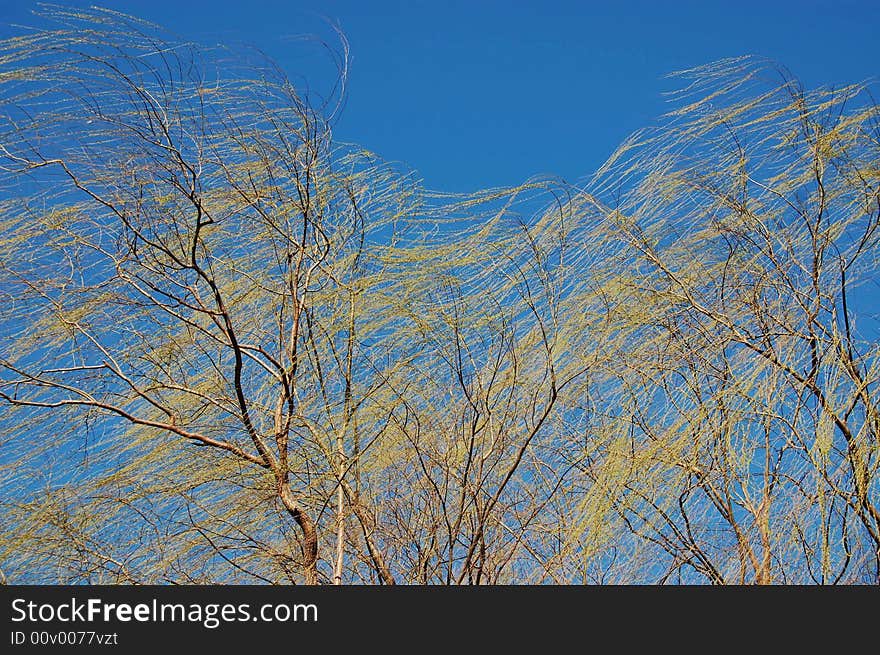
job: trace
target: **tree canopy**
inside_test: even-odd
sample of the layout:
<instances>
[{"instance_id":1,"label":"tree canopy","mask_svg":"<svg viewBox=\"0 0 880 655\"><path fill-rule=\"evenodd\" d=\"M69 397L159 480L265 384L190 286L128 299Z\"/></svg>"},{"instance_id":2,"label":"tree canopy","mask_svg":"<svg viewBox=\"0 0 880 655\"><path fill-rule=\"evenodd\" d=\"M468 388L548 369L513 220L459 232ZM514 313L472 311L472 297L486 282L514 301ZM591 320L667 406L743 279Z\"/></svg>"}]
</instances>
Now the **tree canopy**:
<instances>
[{"instance_id":1,"label":"tree canopy","mask_svg":"<svg viewBox=\"0 0 880 655\"><path fill-rule=\"evenodd\" d=\"M880 581L880 344L876 311L880 235L880 113L865 84L809 90L775 63L745 56L678 73L674 108L657 126L632 135L594 176L580 185L547 178L465 196L426 190L413 173L332 138L346 72L344 40L338 56L339 84L327 98L308 93L268 60L179 41L157 27L113 12L52 9L44 17L55 24L0 43L0 560L9 582L165 583L860 583Z\"/></svg>"}]
</instances>

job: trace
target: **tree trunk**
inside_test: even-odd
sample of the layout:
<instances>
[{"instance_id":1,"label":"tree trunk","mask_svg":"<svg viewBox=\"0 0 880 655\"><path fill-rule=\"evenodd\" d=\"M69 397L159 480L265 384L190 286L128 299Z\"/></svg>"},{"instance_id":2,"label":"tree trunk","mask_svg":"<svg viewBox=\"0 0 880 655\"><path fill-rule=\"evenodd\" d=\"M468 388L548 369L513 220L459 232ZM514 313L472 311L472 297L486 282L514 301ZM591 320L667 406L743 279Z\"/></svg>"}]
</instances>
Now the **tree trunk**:
<instances>
[{"instance_id":1,"label":"tree trunk","mask_svg":"<svg viewBox=\"0 0 880 655\"><path fill-rule=\"evenodd\" d=\"M279 487L279 495L286 509L302 530L303 546L303 564L305 585L318 585L317 561L318 543L316 527L314 523L301 507L287 483L282 483Z\"/></svg>"}]
</instances>

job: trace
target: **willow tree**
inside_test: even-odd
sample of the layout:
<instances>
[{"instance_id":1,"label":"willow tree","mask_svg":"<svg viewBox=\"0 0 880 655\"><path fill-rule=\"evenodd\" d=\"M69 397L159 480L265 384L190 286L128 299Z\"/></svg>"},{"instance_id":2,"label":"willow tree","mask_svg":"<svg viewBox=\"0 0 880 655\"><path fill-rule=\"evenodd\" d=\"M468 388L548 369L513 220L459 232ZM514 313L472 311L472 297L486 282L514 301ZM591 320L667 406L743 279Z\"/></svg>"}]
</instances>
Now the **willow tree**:
<instances>
[{"instance_id":1,"label":"willow tree","mask_svg":"<svg viewBox=\"0 0 880 655\"><path fill-rule=\"evenodd\" d=\"M46 16L62 25L5 42L2 50L4 187L2 260L4 337L2 397L5 401L6 522L20 531L3 546L21 562L50 555L87 579L147 580L157 570L170 579L200 580L199 565L219 558L247 577L318 581L318 520L333 486L337 496L337 539L344 540L345 448L353 409L371 394L373 371L360 371L352 345L361 335L359 306L379 276L379 265L361 256L367 236L380 229L394 235L393 220L409 201L408 181L376 166L366 155L334 150L328 119L335 107L301 95L283 74L267 65L243 70L221 66L220 55L166 39L156 27L103 11L82 14L56 10ZM363 537L378 572L389 578L365 523ZM367 521L367 508L352 500L356 516ZM291 532L275 509L299 527ZM30 464L34 477L14 477ZM332 568L339 581L342 554Z\"/></svg>"},{"instance_id":2,"label":"willow tree","mask_svg":"<svg viewBox=\"0 0 880 655\"><path fill-rule=\"evenodd\" d=\"M859 87L808 92L774 67L752 60L731 60L686 73L688 85L662 127L636 134L584 188L546 179L461 197L425 191L409 174L331 138L345 75L344 43L338 65L341 85L324 100L304 93L266 60L179 42L153 26L110 12L52 10L43 17L58 26L26 33L0 45L0 230L0 383L3 492L0 567L8 581L354 583L821 582L878 580L878 343L870 312L880 230L877 108Z\"/></svg>"},{"instance_id":3,"label":"willow tree","mask_svg":"<svg viewBox=\"0 0 880 655\"><path fill-rule=\"evenodd\" d=\"M589 524L613 519L632 539L629 554L660 579L702 580L715 583L828 582L880 581L880 395L876 281L880 225L880 126L877 106L862 85L807 91L785 71L760 60L730 60L683 73L688 83L664 126L634 135L605 166L594 185L596 209L608 222L605 241L613 267L602 279L609 325L618 336L614 369L605 372L616 410L605 422L608 450L603 462L587 473L593 485L584 504Z\"/></svg>"},{"instance_id":4,"label":"willow tree","mask_svg":"<svg viewBox=\"0 0 880 655\"><path fill-rule=\"evenodd\" d=\"M52 10L42 16L61 25L3 43L3 179L7 193L2 211L3 350L0 395L4 402L3 567L20 580L111 582L393 582L411 572L405 562L410 544L389 515L401 495L397 468L424 459L408 440L406 412L430 408L433 442L440 440L447 382L466 389L462 370L438 365L424 349L441 337L457 341L431 317L437 301L482 260L481 244L495 238L501 249L520 228L502 209L521 189L492 191L461 202L459 209L501 206L503 229L481 229L439 250L457 256L452 266L437 262L437 212L425 200L453 213L458 200L423 197L408 175L384 166L368 153L335 145L330 128L341 98L320 101L299 91L272 63L174 41L155 26L113 12ZM544 417L494 448L491 509L498 507ZM475 490L447 479L465 504L453 520L464 526ZM518 347L534 347L536 330L527 328ZM460 538L453 529L447 555L457 559ZM469 560L483 560L475 538L468 543ZM501 348L511 349L510 326L503 325ZM337 71L344 85L344 41ZM533 384L548 387L546 373ZM553 402L538 401L548 415Z\"/></svg>"}]
</instances>

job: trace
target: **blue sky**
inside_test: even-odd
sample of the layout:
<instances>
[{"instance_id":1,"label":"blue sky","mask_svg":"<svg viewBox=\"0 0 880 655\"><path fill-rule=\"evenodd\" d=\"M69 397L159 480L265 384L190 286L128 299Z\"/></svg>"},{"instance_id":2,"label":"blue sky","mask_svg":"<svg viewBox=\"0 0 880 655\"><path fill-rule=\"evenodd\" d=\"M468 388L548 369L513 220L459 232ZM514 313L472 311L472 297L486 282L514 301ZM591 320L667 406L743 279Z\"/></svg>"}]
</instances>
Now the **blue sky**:
<instances>
[{"instance_id":1,"label":"blue sky","mask_svg":"<svg viewBox=\"0 0 880 655\"><path fill-rule=\"evenodd\" d=\"M187 37L207 42L222 41L258 45L292 74L304 74L319 88L330 80L317 55L306 56L293 37L308 33L329 34L321 16L336 20L350 41L352 58L348 103L336 131L337 138L358 144L417 171L428 187L448 191L469 191L489 186L515 184L537 174L555 174L572 181L591 174L627 134L654 121L667 107L661 93L675 87L665 73L730 56L758 53L783 63L808 86L847 83L880 76L876 34L880 29L880 2L873 0L816 1L652 2L461 1L361 2L346 0L283 0L236 2L197 0L106 0L102 5L146 18ZM9 35L9 23L34 22L29 16L33 1L3 0L0 10L0 35ZM73 1L64 4L83 6L93 3Z\"/></svg>"}]
</instances>

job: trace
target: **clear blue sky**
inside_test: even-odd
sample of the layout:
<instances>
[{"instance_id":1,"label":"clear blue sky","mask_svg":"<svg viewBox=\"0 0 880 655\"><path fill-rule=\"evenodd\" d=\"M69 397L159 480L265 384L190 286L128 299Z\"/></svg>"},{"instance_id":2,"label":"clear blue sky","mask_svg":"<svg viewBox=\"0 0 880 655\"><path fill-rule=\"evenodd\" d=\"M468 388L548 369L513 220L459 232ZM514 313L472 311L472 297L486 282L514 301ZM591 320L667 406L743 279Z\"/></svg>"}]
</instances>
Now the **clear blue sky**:
<instances>
[{"instance_id":1,"label":"clear blue sky","mask_svg":"<svg viewBox=\"0 0 880 655\"><path fill-rule=\"evenodd\" d=\"M315 57L306 57L290 38L307 32L328 35L319 15L336 20L349 38L353 57L347 106L336 135L416 170L429 187L449 191L467 191L494 185L515 184L535 174L555 174L572 181L592 173L625 136L655 119L666 108L661 93L674 87L664 73L729 56L757 53L780 61L809 86L846 83L880 76L880 0L815 1L599 2L437 0L433 1L275 0L105 0L101 5L156 21L181 35L206 42L227 41L258 45L292 74L304 74L319 86L327 81ZM0 0L0 36L9 34L8 23L29 22L30 0ZM93 3L59 0L61 4L84 6Z\"/></svg>"}]
</instances>

